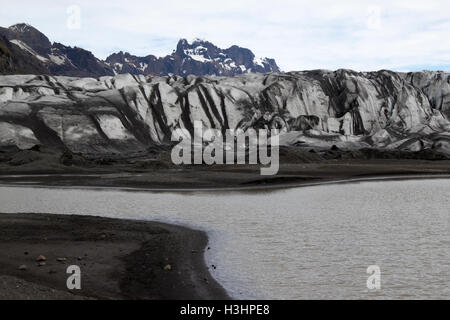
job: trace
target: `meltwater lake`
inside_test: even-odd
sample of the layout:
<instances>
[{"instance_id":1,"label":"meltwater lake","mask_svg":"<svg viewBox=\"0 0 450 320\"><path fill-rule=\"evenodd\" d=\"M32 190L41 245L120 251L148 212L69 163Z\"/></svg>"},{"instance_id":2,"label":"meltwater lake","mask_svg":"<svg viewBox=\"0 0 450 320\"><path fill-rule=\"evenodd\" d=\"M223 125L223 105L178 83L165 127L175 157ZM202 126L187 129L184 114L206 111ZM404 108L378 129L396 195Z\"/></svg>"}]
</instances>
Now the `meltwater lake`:
<instances>
[{"instance_id":1,"label":"meltwater lake","mask_svg":"<svg viewBox=\"0 0 450 320\"><path fill-rule=\"evenodd\" d=\"M179 224L206 231L209 236L211 249L206 251L206 260L209 266L216 265L210 271L234 299L450 299L450 179L417 180L368 182L330 185L267 191L140 192L109 190L56 189L44 188L0 187L0 212L10 213L27 212L90 215L119 218L159 221ZM367 267L377 265L381 270L381 289L374 291L367 289Z\"/></svg>"}]
</instances>

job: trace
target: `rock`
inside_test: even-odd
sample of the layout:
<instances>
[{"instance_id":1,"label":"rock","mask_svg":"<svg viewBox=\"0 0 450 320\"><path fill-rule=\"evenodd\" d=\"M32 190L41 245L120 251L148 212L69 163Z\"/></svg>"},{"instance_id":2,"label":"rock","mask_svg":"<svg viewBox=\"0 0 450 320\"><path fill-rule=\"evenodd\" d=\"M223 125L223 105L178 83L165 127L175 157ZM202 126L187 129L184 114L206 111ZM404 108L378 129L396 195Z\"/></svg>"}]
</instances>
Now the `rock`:
<instances>
[{"instance_id":1,"label":"rock","mask_svg":"<svg viewBox=\"0 0 450 320\"><path fill-rule=\"evenodd\" d=\"M167 264L164 268L165 271L171 271L172 270L172 266L169 264Z\"/></svg>"},{"instance_id":2,"label":"rock","mask_svg":"<svg viewBox=\"0 0 450 320\"><path fill-rule=\"evenodd\" d=\"M20 267L19 265L19 270L25 271L26 269L27 271L27 266L25 265L21 265Z\"/></svg>"},{"instance_id":3,"label":"rock","mask_svg":"<svg viewBox=\"0 0 450 320\"><path fill-rule=\"evenodd\" d=\"M41 146L39 145L35 145L27 150L31 151L40 152L41 150Z\"/></svg>"},{"instance_id":4,"label":"rock","mask_svg":"<svg viewBox=\"0 0 450 320\"><path fill-rule=\"evenodd\" d=\"M83 166L87 164L88 164L88 160L85 159L81 154L77 153L72 153L70 150L66 149L63 153L60 158L60 163L61 163L66 166Z\"/></svg>"},{"instance_id":5,"label":"rock","mask_svg":"<svg viewBox=\"0 0 450 320\"><path fill-rule=\"evenodd\" d=\"M37 265L40 267L47 265L46 264L46 262L42 261L40 263L39 261Z\"/></svg>"},{"instance_id":6,"label":"rock","mask_svg":"<svg viewBox=\"0 0 450 320\"><path fill-rule=\"evenodd\" d=\"M38 262L43 262L47 260L45 256L41 255L37 257L36 260Z\"/></svg>"},{"instance_id":7,"label":"rock","mask_svg":"<svg viewBox=\"0 0 450 320\"><path fill-rule=\"evenodd\" d=\"M8 162L14 166L18 166L30 163L38 160L41 158L38 152L29 150L24 150L14 155L12 159Z\"/></svg>"},{"instance_id":8,"label":"rock","mask_svg":"<svg viewBox=\"0 0 450 320\"><path fill-rule=\"evenodd\" d=\"M68 258L58 258L56 259L58 262L65 263L66 263L67 259Z\"/></svg>"},{"instance_id":9,"label":"rock","mask_svg":"<svg viewBox=\"0 0 450 320\"><path fill-rule=\"evenodd\" d=\"M330 150L335 151L339 151L340 149L335 145L333 145L330 149Z\"/></svg>"}]
</instances>

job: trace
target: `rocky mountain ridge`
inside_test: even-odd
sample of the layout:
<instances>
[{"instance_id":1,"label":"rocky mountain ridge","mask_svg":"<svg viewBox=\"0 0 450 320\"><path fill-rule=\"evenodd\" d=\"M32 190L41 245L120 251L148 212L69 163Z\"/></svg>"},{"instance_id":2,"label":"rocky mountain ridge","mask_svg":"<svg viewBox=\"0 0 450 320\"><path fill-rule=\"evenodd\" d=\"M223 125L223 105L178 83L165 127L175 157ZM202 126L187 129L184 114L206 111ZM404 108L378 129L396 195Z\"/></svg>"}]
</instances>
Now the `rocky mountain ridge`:
<instances>
[{"instance_id":1,"label":"rocky mountain ridge","mask_svg":"<svg viewBox=\"0 0 450 320\"><path fill-rule=\"evenodd\" d=\"M219 48L208 41L196 39L191 43L184 39L180 40L176 49L172 54L161 58L151 55L140 57L134 56L128 53L121 52L112 54L104 61L97 58L89 51L76 47L72 47L57 43L52 44L46 36L34 27L23 23L14 25L8 28L0 28L0 35L5 46L14 47L12 55L15 59L9 61L9 64L29 64L28 68L24 70L20 68L9 68L0 66L0 74L26 73L86 77L112 76L116 74L153 75L210 75L231 76L244 73L253 72L263 73L280 71L274 60L265 58L259 59L248 49L233 46L224 50Z\"/></svg>"},{"instance_id":2,"label":"rocky mountain ridge","mask_svg":"<svg viewBox=\"0 0 450 320\"><path fill-rule=\"evenodd\" d=\"M16 52L20 50L22 55L26 55L26 61L35 67L22 72L12 72L5 69L0 69L0 73L6 74L19 73L45 74L54 75L77 76L83 77L94 76L114 75L114 72L103 62L95 57L91 52L77 47L72 47L57 43L52 44L48 38L38 30L31 26L26 24L17 24L7 28L0 28L0 36L3 37L10 47L14 47ZM19 56L20 61L24 60Z\"/></svg>"},{"instance_id":3,"label":"rocky mountain ridge","mask_svg":"<svg viewBox=\"0 0 450 320\"><path fill-rule=\"evenodd\" d=\"M274 60L265 58L261 59L257 58L250 50L234 46L224 50L205 40L195 39L192 43L183 38L178 44L177 48L172 54L162 58L158 58L154 56L138 57L129 54L121 52L111 55L106 59L106 63L112 67L117 74L124 72L137 75L141 74L148 75L180 75L185 76L190 74L199 76L204 75L231 76L252 72L264 73L281 71Z\"/></svg>"}]
</instances>

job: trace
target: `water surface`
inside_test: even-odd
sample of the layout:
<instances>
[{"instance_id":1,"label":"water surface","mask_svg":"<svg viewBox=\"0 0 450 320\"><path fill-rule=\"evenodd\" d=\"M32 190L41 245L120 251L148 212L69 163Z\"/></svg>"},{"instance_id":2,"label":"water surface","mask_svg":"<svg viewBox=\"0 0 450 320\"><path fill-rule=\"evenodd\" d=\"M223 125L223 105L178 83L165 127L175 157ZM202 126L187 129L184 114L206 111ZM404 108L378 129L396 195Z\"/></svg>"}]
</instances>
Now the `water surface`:
<instances>
[{"instance_id":1,"label":"water surface","mask_svg":"<svg viewBox=\"0 0 450 320\"><path fill-rule=\"evenodd\" d=\"M305 299L377 299L381 298L412 299L450 298L450 179L387 181L310 187L272 191L228 192L161 193L94 190L0 187L0 212L32 212L92 215L109 217L153 220L183 224L207 231L210 236L210 249L206 255L207 263L218 267L211 272L234 298ZM382 286L379 291L369 291L366 286L367 268L371 265L380 265Z\"/></svg>"}]
</instances>

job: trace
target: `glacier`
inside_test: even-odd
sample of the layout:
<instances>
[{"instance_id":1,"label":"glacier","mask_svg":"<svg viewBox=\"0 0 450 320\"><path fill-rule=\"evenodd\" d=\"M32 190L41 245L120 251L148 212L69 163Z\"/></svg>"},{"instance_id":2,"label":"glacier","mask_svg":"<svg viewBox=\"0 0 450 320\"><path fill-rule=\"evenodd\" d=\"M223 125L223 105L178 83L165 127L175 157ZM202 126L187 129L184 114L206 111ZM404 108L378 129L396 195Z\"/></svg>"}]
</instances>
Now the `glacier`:
<instances>
[{"instance_id":1,"label":"glacier","mask_svg":"<svg viewBox=\"0 0 450 320\"><path fill-rule=\"evenodd\" d=\"M432 72L398 73L386 70L371 72L314 70L295 72L258 74L251 73L230 77L206 76L176 76L154 77L125 74L92 78L38 75L0 75L0 146L16 146L22 149L32 147L37 144L66 147L72 151L88 154L125 153L135 150L144 150L155 144L169 143L173 130L182 129L194 133L193 123L200 120L205 127L224 131L228 129L278 129L280 144L301 147L323 149L334 147L350 150L369 148L389 150L419 151L429 149L450 154L450 73Z\"/></svg>"}]
</instances>

